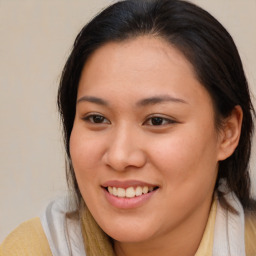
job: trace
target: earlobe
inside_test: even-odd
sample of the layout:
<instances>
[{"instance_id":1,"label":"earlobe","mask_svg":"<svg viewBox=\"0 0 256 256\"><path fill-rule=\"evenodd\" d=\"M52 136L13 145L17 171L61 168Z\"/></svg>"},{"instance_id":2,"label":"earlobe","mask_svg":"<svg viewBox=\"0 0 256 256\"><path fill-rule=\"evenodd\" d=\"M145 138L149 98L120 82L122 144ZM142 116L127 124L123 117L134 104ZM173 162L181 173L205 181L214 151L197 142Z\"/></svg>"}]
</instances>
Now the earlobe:
<instances>
[{"instance_id":1,"label":"earlobe","mask_svg":"<svg viewBox=\"0 0 256 256\"><path fill-rule=\"evenodd\" d=\"M224 122L220 136L220 142L219 149L218 160L224 160L233 154L239 142L243 117L243 112L241 107L239 106L235 106L230 115L230 116L225 119Z\"/></svg>"}]
</instances>

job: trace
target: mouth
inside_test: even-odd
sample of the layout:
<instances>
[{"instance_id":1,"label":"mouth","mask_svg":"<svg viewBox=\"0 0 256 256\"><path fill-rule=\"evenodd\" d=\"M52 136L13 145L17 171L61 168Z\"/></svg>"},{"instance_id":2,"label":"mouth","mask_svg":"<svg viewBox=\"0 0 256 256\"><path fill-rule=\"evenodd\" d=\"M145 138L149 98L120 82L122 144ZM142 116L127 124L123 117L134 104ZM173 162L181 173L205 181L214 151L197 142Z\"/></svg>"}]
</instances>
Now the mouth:
<instances>
[{"instance_id":1,"label":"mouth","mask_svg":"<svg viewBox=\"0 0 256 256\"><path fill-rule=\"evenodd\" d=\"M132 198L139 197L143 195L148 194L158 189L160 187L156 186L148 186L144 185L146 186L139 186L133 187L133 186L125 188L121 187L109 186L103 188L110 194L116 197L121 198Z\"/></svg>"},{"instance_id":2,"label":"mouth","mask_svg":"<svg viewBox=\"0 0 256 256\"><path fill-rule=\"evenodd\" d=\"M150 198L155 198L155 193L156 195L160 187L157 185L136 180L129 180L123 181L114 180L103 183L101 186L104 192L106 200L113 206L120 209L132 209L137 208L142 206L148 202L153 200Z\"/></svg>"}]
</instances>

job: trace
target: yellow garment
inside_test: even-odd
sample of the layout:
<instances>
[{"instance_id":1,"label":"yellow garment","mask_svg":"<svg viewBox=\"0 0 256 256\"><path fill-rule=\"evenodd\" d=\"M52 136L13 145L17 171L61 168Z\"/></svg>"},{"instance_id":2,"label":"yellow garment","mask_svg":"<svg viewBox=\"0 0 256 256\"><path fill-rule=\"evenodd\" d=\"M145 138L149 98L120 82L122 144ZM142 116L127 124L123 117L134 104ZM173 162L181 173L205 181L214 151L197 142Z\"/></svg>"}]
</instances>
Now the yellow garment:
<instances>
[{"instance_id":1,"label":"yellow garment","mask_svg":"<svg viewBox=\"0 0 256 256\"><path fill-rule=\"evenodd\" d=\"M246 252L246 256L256 256L256 217L255 215L253 216L249 214L246 214L245 221L245 240Z\"/></svg>"},{"instance_id":2,"label":"yellow garment","mask_svg":"<svg viewBox=\"0 0 256 256\"><path fill-rule=\"evenodd\" d=\"M212 256L213 247L214 233L214 229L215 221L217 210L217 203L215 199L212 204L209 216L207 223L202 240L196 253L195 256Z\"/></svg>"},{"instance_id":3,"label":"yellow garment","mask_svg":"<svg viewBox=\"0 0 256 256\"><path fill-rule=\"evenodd\" d=\"M0 246L0 256L52 256L47 239L45 235L39 218L34 218L22 224L10 234ZM203 237L197 252L195 256L212 256L214 229L217 205L215 201L211 208L209 217ZM254 216L246 215L245 222L245 233L246 255L249 256L256 256L256 217Z\"/></svg>"},{"instance_id":4,"label":"yellow garment","mask_svg":"<svg viewBox=\"0 0 256 256\"><path fill-rule=\"evenodd\" d=\"M52 256L52 254L46 237L44 232L39 218L35 218L23 223L12 232L4 241L0 246L0 256Z\"/></svg>"}]
</instances>

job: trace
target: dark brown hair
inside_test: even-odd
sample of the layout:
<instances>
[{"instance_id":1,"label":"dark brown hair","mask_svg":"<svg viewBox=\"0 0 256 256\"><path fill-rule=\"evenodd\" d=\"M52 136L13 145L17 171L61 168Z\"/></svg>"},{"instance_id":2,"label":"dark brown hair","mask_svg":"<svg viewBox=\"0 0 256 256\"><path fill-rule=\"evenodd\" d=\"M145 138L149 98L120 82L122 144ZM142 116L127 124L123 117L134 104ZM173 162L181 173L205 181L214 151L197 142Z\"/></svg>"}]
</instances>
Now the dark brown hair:
<instances>
[{"instance_id":1,"label":"dark brown hair","mask_svg":"<svg viewBox=\"0 0 256 256\"><path fill-rule=\"evenodd\" d=\"M234 153L227 159L219 163L219 170L215 189L217 189L221 178L225 178L229 187L239 198L244 208L248 209L250 205L250 180L248 172L253 128L253 116L255 112L251 100L247 82L239 54L231 36L221 24L207 12L199 7L186 1L172 0L128 0L118 2L105 9L86 25L78 35L74 43L73 49L67 61L62 74L58 95L58 106L62 118L65 144L68 162L67 173L79 201L82 199L75 177L70 157L69 146L69 140L73 125L76 109L76 101L78 85L82 69L89 56L100 47L108 42L115 41L122 41L142 35L153 35L164 39L183 53L193 66L198 79L210 94L214 103L217 128L221 124L221 120L230 115L235 106L240 105L243 111L243 120L240 141ZM223 198L219 191L219 196L223 205L229 207Z\"/></svg>"}]
</instances>

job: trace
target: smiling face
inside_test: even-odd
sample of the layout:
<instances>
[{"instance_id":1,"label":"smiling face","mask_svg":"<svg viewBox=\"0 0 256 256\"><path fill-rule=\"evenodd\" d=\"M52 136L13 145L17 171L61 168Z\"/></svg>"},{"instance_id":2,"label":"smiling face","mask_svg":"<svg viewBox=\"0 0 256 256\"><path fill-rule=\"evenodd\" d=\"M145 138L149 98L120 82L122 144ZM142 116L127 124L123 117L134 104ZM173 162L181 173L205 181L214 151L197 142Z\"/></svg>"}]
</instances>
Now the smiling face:
<instances>
[{"instance_id":1,"label":"smiling face","mask_svg":"<svg viewBox=\"0 0 256 256\"><path fill-rule=\"evenodd\" d=\"M212 101L207 91L197 80L191 65L181 53L163 40L146 36L119 43L111 42L98 49L89 59L84 66L78 88L76 114L70 140L70 153L77 181L83 198L96 221L105 232L117 241L133 243L161 240L183 234L184 239L203 232L211 203L217 172L217 164L219 156L219 141L214 121L214 111Z\"/></svg>"}]
</instances>

